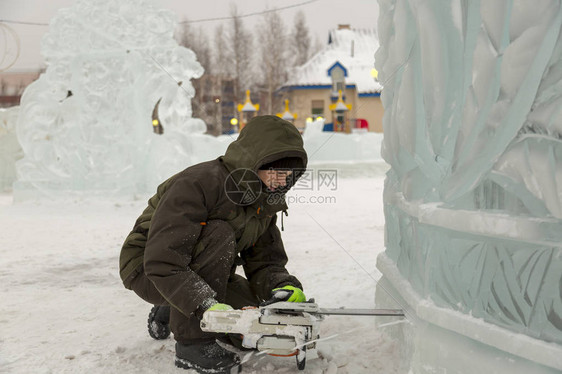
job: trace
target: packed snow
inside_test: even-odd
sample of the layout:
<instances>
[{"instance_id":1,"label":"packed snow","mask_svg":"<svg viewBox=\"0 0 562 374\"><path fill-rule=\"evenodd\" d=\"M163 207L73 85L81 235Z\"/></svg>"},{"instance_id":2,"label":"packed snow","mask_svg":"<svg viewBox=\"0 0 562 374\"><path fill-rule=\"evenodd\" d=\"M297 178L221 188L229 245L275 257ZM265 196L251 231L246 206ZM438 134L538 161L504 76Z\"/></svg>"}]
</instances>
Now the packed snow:
<instances>
[{"instance_id":1,"label":"packed snow","mask_svg":"<svg viewBox=\"0 0 562 374\"><path fill-rule=\"evenodd\" d=\"M149 373L179 371L173 364L174 340L156 341L148 336L146 321L151 306L122 286L118 273L118 257L121 245L137 217L144 208L148 195L131 200L93 199L13 203L11 194L2 194L0 198L0 223L2 234L0 281L3 299L0 309L1 343L0 370L12 373L27 373L31 370L38 373ZM294 191L289 192L289 216L285 217L282 235L290 260L287 268L303 282L306 297L314 297L321 307L374 308L374 287L379 276L375 268L375 258L383 249L382 190L386 163L366 163L338 167L337 189ZM331 316L321 323L317 357L310 353L307 362L307 373L397 373L396 344L384 334L385 328L375 328L375 317ZM281 358L264 355L254 355L247 358L243 371L249 373L298 373L295 358ZM312 170L334 170L334 165L315 165Z\"/></svg>"}]
</instances>

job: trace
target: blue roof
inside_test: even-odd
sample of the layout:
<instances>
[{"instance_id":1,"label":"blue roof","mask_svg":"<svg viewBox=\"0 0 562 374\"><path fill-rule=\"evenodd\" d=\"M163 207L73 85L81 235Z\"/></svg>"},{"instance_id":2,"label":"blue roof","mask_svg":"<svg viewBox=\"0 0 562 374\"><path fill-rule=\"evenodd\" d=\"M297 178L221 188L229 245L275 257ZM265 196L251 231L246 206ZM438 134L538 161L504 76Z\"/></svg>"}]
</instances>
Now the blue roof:
<instances>
[{"instance_id":1,"label":"blue roof","mask_svg":"<svg viewBox=\"0 0 562 374\"><path fill-rule=\"evenodd\" d=\"M336 67L340 67L343 71L344 72L344 76L347 77L348 75L347 69L338 61L335 62L327 71L327 75L330 76L331 76L332 72Z\"/></svg>"}]
</instances>

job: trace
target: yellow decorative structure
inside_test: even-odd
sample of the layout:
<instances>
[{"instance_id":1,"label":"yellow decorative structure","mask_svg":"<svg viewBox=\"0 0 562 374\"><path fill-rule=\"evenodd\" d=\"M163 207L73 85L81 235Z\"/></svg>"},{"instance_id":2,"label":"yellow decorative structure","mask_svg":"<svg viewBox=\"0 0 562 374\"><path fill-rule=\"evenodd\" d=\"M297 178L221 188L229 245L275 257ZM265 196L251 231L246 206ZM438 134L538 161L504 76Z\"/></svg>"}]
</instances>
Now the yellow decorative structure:
<instances>
[{"instance_id":1,"label":"yellow decorative structure","mask_svg":"<svg viewBox=\"0 0 562 374\"><path fill-rule=\"evenodd\" d=\"M289 100L285 100L285 111L282 113L277 113L276 115L281 118L288 121L292 122L293 121L297 118L297 113L291 113L289 110Z\"/></svg>"},{"instance_id":2,"label":"yellow decorative structure","mask_svg":"<svg viewBox=\"0 0 562 374\"><path fill-rule=\"evenodd\" d=\"M334 120L334 131L338 132L343 131L347 133L352 132L349 126L349 122L346 117L346 112L352 109L352 104L346 104L343 100L342 90L338 90L338 99L335 103L330 105L329 109L337 114L333 116Z\"/></svg>"},{"instance_id":3,"label":"yellow decorative structure","mask_svg":"<svg viewBox=\"0 0 562 374\"><path fill-rule=\"evenodd\" d=\"M346 104L343 100L342 90L338 90L338 100L333 104L329 105L329 109L332 111L335 111L339 113L341 112L345 112L352 109L352 105L350 104Z\"/></svg>"},{"instance_id":4,"label":"yellow decorative structure","mask_svg":"<svg viewBox=\"0 0 562 374\"><path fill-rule=\"evenodd\" d=\"M252 118L253 118L256 112L259 111L260 105L255 103L255 105L251 102L250 95L250 90L246 90L246 99L244 104L239 104L237 108L239 113L240 111L241 113L239 124L239 131L242 130L247 122Z\"/></svg>"},{"instance_id":5,"label":"yellow decorative structure","mask_svg":"<svg viewBox=\"0 0 562 374\"><path fill-rule=\"evenodd\" d=\"M255 104L255 105L251 102L250 95L250 90L246 90L246 99L244 104L239 104L237 108L239 112L255 112L259 111L260 106L259 104Z\"/></svg>"}]
</instances>

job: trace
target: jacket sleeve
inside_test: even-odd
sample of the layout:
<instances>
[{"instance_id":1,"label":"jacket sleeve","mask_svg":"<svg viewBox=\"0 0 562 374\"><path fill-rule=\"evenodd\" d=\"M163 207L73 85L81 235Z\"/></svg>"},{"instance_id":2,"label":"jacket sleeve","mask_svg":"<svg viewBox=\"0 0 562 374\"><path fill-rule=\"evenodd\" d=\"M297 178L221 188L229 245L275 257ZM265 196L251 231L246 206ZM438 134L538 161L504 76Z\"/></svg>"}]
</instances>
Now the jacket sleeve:
<instances>
[{"instance_id":1,"label":"jacket sleeve","mask_svg":"<svg viewBox=\"0 0 562 374\"><path fill-rule=\"evenodd\" d=\"M259 237L254 246L244 250L241 254L242 258L245 262L244 269L246 275L254 292L263 300L269 299L271 295L271 291L275 288L291 285L302 289L302 285L297 278L289 274L285 267L288 261L279 230L276 224L277 216L274 216L265 232Z\"/></svg>"},{"instance_id":2,"label":"jacket sleeve","mask_svg":"<svg viewBox=\"0 0 562 374\"><path fill-rule=\"evenodd\" d=\"M126 238L121 250L119 259L120 275L125 287L130 289L132 280L138 271L142 270L144 252L146 247L147 235L149 230L151 219L161 195L157 193L148 200L148 205L143 212L138 218L135 223L133 229ZM162 184L158 188L158 193L162 188Z\"/></svg>"},{"instance_id":3,"label":"jacket sleeve","mask_svg":"<svg viewBox=\"0 0 562 374\"><path fill-rule=\"evenodd\" d=\"M166 300L173 306L187 316L194 312L203 301L216 295L215 291L197 274L190 267L193 249L199 238L202 228L202 223L207 222L211 191L202 187L197 178L183 176L173 182L160 201L154 213L150 226L144 257L144 269L147 276Z\"/></svg>"}]
</instances>

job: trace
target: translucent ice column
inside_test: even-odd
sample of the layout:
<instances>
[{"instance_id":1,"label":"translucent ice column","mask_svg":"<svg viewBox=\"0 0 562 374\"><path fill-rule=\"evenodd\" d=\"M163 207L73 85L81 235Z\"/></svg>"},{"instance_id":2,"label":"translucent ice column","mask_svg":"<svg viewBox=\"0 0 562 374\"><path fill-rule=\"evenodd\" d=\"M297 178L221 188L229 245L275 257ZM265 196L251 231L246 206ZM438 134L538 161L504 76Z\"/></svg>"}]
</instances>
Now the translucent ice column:
<instances>
[{"instance_id":1,"label":"translucent ice column","mask_svg":"<svg viewBox=\"0 0 562 374\"><path fill-rule=\"evenodd\" d=\"M15 130L18 110L18 107L13 107L8 109L0 109L0 192L7 191L11 191L12 185L16 178L15 169L15 162L23 157L23 153L17 139Z\"/></svg>"},{"instance_id":2,"label":"translucent ice column","mask_svg":"<svg viewBox=\"0 0 562 374\"><path fill-rule=\"evenodd\" d=\"M560 1L550 0L530 1L499 0L495 1L380 0L379 34L381 46L376 55L379 78L384 85L382 100L385 107L383 157L391 166L385 185L386 250L377 263L386 276L396 269L400 278L391 280L395 287L404 279L419 299L429 301L439 308L456 311L541 341L562 344L562 37L562 10ZM553 358L551 364L562 370L562 361ZM506 340L500 348L513 351ZM530 357L546 365L547 358Z\"/></svg>"},{"instance_id":3,"label":"translucent ice column","mask_svg":"<svg viewBox=\"0 0 562 374\"><path fill-rule=\"evenodd\" d=\"M206 132L205 123L191 118L191 99L195 93L189 79L200 77L203 71L193 52L178 45L173 37L175 21L171 11L159 9L149 0L98 1L78 0L72 7L62 10L51 20L48 33L42 41L42 53L47 63L47 70L39 79L27 88L22 98L17 130L18 138L26 157L17 163L18 181L14 186L15 192L23 195L32 190L51 195L71 191L137 192L146 190L160 180L189 165L195 156L193 140L189 135ZM159 100L158 116L164 127L164 135L158 135L153 132L152 117L155 106Z\"/></svg>"}]
</instances>

